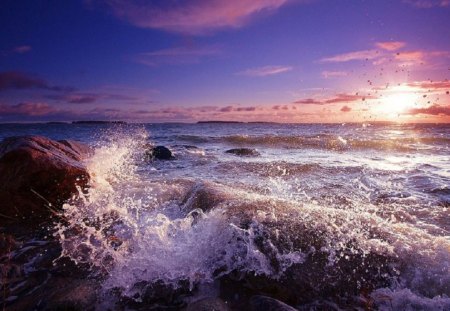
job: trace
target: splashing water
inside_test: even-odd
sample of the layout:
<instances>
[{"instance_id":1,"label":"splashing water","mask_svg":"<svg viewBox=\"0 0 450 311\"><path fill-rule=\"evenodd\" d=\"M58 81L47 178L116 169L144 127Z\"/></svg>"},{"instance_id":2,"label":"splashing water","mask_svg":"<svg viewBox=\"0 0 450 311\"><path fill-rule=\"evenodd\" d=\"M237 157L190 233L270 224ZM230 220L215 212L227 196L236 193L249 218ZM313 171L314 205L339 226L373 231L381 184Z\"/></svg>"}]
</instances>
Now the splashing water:
<instances>
[{"instance_id":1,"label":"splashing water","mask_svg":"<svg viewBox=\"0 0 450 311\"><path fill-rule=\"evenodd\" d=\"M68 219L57 226L57 234L63 249L61 256L68 256L78 264L90 266L93 272L103 278L103 292L120 289L121 295L137 300L142 296L142 283L161 283L176 288L188 283L191 290L199 284L211 284L222 277L237 272L265 276L276 282L299 267L310 265L314 268L322 253L326 257L320 272L311 272L314 278L302 280L307 283L348 278L348 282L358 282L357 288L364 288L364 280L370 283L370 278L387 280L385 288L377 281L370 298L381 308L404 306L419 309L450 308L450 239L445 234L433 235L420 224L401 220L406 213L403 206L389 205L395 212L388 217L383 216L382 205L368 204L366 200L373 197L360 194L370 190L365 179L356 177L356 182L361 184L354 193L354 200L348 204L335 198L329 205L307 193L308 185L302 184L302 175L320 170L302 166L296 171L294 164L284 163L266 168L268 176L262 181L238 183L212 174L211 170L221 171L221 167L229 162L214 163L218 158L208 159L204 152L179 154L179 161L164 163L147 163L144 157L149 135L143 130L114 134L108 142L97 145L94 155L86 162L92 178L87 194L80 190L80 201L63 206ZM256 172L259 179L263 178L260 170L254 171L256 163L249 161L239 169ZM184 171L193 169L182 162L191 159L196 166L198 176L189 175ZM205 187L206 199L194 204Z\"/></svg>"}]
</instances>

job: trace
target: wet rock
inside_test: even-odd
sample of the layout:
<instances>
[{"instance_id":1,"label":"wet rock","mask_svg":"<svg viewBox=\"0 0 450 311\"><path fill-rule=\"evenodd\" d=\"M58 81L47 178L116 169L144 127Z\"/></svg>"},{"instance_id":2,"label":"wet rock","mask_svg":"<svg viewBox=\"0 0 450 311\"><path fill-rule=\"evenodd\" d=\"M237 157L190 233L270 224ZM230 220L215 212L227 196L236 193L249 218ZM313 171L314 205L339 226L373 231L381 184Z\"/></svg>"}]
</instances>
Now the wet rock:
<instances>
[{"instance_id":1,"label":"wet rock","mask_svg":"<svg viewBox=\"0 0 450 311\"><path fill-rule=\"evenodd\" d=\"M59 212L62 204L78 192L77 187L85 188L89 180L89 175L82 161L91 153L89 147L81 143L67 140L58 142L39 136L6 137L0 144L0 203L0 223L8 221L45 220L51 215Z\"/></svg>"},{"instance_id":2,"label":"wet rock","mask_svg":"<svg viewBox=\"0 0 450 311\"><path fill-rule=\"evenodd\" d=\"M170 160L174 158L171 151L167 147L163 146L155 146L146 152L146 155L151 159L166 160Z\"/></svg>"},{"instance_id":3,"label":"wet rock","mask_svg":"<svg viewBox=\"0 0 450 311\"><path fill-rule=\"evenodd\" d=\"M114 294L120 297L117 307L118 310L122 310L122 308L134 310L181 310L186 307L185 297L190 296L192 293L188 282L181 281L175 286L158 281L154 283L150 283L143 281L133 284L133 290L137 293L132 297L126 296L121 294L120 289Z\"/></svg>"},{"instance_id":4,"label":"wet rock","mask_svg":"<svg viewBox=\"0 0 450 311\"><path fill-rule=\"evenodd\" d=\"M255 295L257 296L253 296L250 300L250 303L252 310L257 311L296 311L296 309L278 300L265 296L259 295Z\"/></svg>"},{"instance_id":5,"label":"wet rock","mask_svg":"<svg viewBox=\"0 0 450 311\"><path fill-rule=\"evenodd\" d=\"M222 300L219 298L214 298L210 297L212 298L207 298L200 300L188 305L188 306L185 311L226 311L230 310L226 303Z\"/></svg>"},{"instance_id":6,"label":"wet rock","mask_svg":"<svg viewBox=\"0 0 450 311\"><path fill-rule=\"evenodd\" d=\"M226 151L226 153L233 154L237 156L259 156L260 154L257 150L248 148L237 148L233 149L230 149Z\"/></svg>"},{"instance_id":7,"label":"wet rock","mask_svg":"<svg viewBox=\"0 0 450 311\"><path fill-rule=\"evenodd\" d=\"M224 191L222 186L212 183L199 182L193 186L185 196L182 202L183 207L184 206L185 210L190 211L196 209L200 209L204 212L207 212L221 203L229 199L229 195Z\"/></svg>"}]
</instances>

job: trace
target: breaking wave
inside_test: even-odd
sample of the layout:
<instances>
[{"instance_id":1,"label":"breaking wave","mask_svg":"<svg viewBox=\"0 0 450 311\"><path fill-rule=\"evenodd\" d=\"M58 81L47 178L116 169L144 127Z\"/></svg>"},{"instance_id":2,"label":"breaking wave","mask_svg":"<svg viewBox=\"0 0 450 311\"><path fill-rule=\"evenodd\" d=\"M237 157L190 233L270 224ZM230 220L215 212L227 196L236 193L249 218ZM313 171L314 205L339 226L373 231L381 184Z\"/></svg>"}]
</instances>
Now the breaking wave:
<instances>
[{"instance_id":1,"label":"breaking wave","mask_svg":"<svg viewBox=\"0 0 450 311\"><path fill-rule=\"evenodd\" d=\"M193 294L205 285L214 288L216 283L239 285L245 280L246 288L258 289L296 305L307 304L327 297L345 309L348 300L342 297L352 297L351 304L375 305L382 309L450 309L450 238L446 235L434 235L413 221L400 217L387 216L374 204L351 204L342 209L307 197L275 195L271 192L260 192L241 184L231 185L220 181L220 176L208 180L198 176L168 176L152 162L146 162L144 153L150 137L142 130L129 134L117 134L97 146L94 155L86 162L92 179L87 192L80 188L80 198L75 203L64 205L66 220L58 224L56 234L62 245L62 257L69 257L79 265L90 267L93 275L102 279L103 303L111 303L111 297L122 297L139 304L148 299L150 289L159 285ZM265 136L261 137L227 136L212 139L235 144L320 148L377 148L402 151L407 151L417 140L386 141L341 140L333 136L316 138ZM293 175L313 171L317 167L301 165L291 171ZM271 182L281 182L268 170L258 178L270 178ZM200 143L200 138L185 137L188 141ZM442 141L428 141L425 143L442 143Z\"/></svg>"}]
</instances>

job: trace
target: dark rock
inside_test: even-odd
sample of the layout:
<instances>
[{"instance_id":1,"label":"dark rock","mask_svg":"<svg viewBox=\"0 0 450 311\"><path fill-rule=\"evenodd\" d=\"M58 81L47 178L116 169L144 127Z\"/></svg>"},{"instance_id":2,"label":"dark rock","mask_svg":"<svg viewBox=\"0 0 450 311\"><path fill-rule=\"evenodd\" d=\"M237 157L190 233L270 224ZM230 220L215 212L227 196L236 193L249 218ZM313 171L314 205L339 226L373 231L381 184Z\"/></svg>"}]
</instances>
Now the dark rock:
<instances>
[{"instance_id":1,"label":"dark rock","mask_svg":"<svg viewBox=\"0 0 450 311\"><path fill-rule=\"evenodd\" d=\"M91 152L88 146L74 141L65 140L59 142L43 137L35 136L8 137L0 143L0 203L0 222L11 220L28 220L47 219L49 215L57 213L60 209L62 204L78 192L77 187L85 188L89 180L89 175L85 166L82 162Z\"/></svg>"},{"instance_id":2,"label":"dark rock","mask_svg":"<svg viewBox=\"0 0 450 311\"><path fill-rule=\"evenodd\" d=\"M153 147L148 151L145 153L152 159L165 160L169 160L174 158L171 151L167 147L163 146L156 146L154 147Z\"/></svg>"},{"instance_id":3,"label":"dark rock","mask_svg":"<svg viewBox=\"0 0 450 311\"><path fill-rule=\"evenodd\" d=\"M230 149L226 151L226 153L235 154L233 155L242 156L259 156L260 154L259 152L254 149L246 148L237 148L233 149Z\"/></svg>"},{"instance_id":4,"label":"dark rock","mask_svg":"<svg viewBox=\"0 0 450 311\"><path fill-rule=\"evenodd\" d=\"M252 308L252 310L257 311L297 311L296 309L278 300L265 296L259 295L255 295L257 296L253 296L250 300L250 304Z\"/></svg>"},{"instance_id":5,"label":"dark rock","mask_svg":"<svg viewBox=\"0 0 450 311\"><path fill-rule=\"evenodd\" d=\"M222 300L219 298L205 298L188 305L188 306L185 311L226 311L230 310L226 303Z\"/></svg>"},{"instance_id":6,"label":"dark rock","mask_svg":"<svg viewBox=\"0 0 450 311\"><path fill-rule=\"evenodd\" d=\"M210 210L228 199L229 197L226 192L221 189L220 186L212 183L199 182L193 186L185 196L182 202L182 204L187 211L191 211L195 209L201 209L204 213Z\"/></svg>"}]
</instances>

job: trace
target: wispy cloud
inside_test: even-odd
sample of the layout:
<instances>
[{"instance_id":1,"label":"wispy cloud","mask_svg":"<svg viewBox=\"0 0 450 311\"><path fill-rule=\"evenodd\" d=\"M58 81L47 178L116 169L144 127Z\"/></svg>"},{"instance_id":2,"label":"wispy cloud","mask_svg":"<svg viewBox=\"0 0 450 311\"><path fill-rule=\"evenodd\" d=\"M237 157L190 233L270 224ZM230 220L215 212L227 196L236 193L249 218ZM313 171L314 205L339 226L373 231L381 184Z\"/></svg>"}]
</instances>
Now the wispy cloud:
<instances>
[{"instance_id":1,"label":"wispy cloud","mask_svg":"<svg viewBox=\"0 0 450 311\"><path fill-rule=\"evenodd\" d=\"M23 54L31 51L31 46L27 45L21 45L23 46L18 46L12 49L14 50L12 50L14 53Z\"/></svg>"},{"instance_id":2,"label":"wispy cloud","mask_svg":"<svg viewBox=\"0 0 450 311\"><path fill-rule=\"evenodd\" d=\"M403 0L403 2L411 5L415 7L420 8L427 9L435 7L450 7L450 0Z\"/></svg>"},{"instance_id":3,"label":"wispy cloud","mask_svg":"<svg viewBox=\"0 0 450 311\"><path fill-rule=\"evenodd\" d=\"M32 49L32 47L28 45L22 45L11 48L12 49L2 50L0 52L0 56L8 56L16 54L24 54L30 52Z\"/></svg>"},{"instance_id":4,"label":"wispy cloud","mask_svg":"<svg viewBox=\"0 0 450 311\"><path fill-rule=\"evenodd\" d=\"M262 77L279 74L287 72L292 70L293 68L289 66L262 66L264 67L253 68L247 69L236 74L240 75L258 77Z\"/></svg>"},{"instance_id":5,"label":"wispy cloud","mask_svg":"<svg viewBox=\"0 0 450 311\"><path fill-rule=\"evenodd\" d=\"M422 51L404 51L406 52L401 52L394 55L395 60L399 61L401 65L411 66L412 65L423 63L425 60L425 53Z\"/></svg>"},{"instance_id":6,"label":"wispy cloud","mask_svg":"<svg viewBox=\"0 0 450 311\"><path fill-rule=\"evenodd\" d=\"M0 115L5 116L3 117L10 116L29 116L36 117L45 116L50 114L56 111L54 108L46 103L39 103L26 102L17 104L14 105L0 104Z\"/></svg>"},{"instance_id":7,"label":"wispy cloud","mask_svg":"<svg viewBox=\"0 0 450 311\"><path fill-rule=\"evenodd\" d=\"M224 106L226 107L219 108L218 111L227 113L228 112L252 112L257 110L259 108L255 106L238 107L234 106Z\"/></svg>"},{"instance_id":8,"label":"wispy cloud","mask_svg":"<svg viewBox=\"0 0 450 311\"><path fill-rule=\"evenodd\" d=\"M199 47L195 46L183 46L181 47L177 47L165 49L142 53L138 54L134 59L138 62L150 66L156 66L164 64L183 64L198 63L203 59L217 55L221 53L221 49L217 46L203 46Z\"/></svg>"},{"instance_id":9,"label":"wispy cloud","mask_svg":"<svg viewBox=\"0 0 450 311\"><path fill-rule=\"evenodd\" d=\"M321 59L320 62L345 62L357 60L370 60L379 57L379 51L375 50L360 50L362 51L357 51L346 53L324 58Z\"/></svg>"},{"instance_id":10,"label":"wispy cloud","mask_svg":"<svg viewBox=\"0 0 450 311\"><path fill-rule=\"evenodd\" d=\"M0 91L3 91L11 89L17 89L21 90L26 89L43 89L55 91L69 91L73 90L73 88L61 86L55 86L50 84L44 80L21 72L13 71L8 71L6 72L0 72Z\"/></svg>"},{"instance_id":11,"label":"wispy cloud","mask_svg":"<svg viewBox=\"0 0 450 311\"><path fill-rule=\"evenodd\" d=\"M321 76L326 79L338 77L343 77L348 75L348 72L344 71L322 71Z\"/></svg>"},{"instance_id":12,"label":"wispy cloud","mask_svg":"<svg viewBox=\"0 0 450 311\"><path fill-rule=\"evenodd\" d=\"M366 61L371 60L373 65L380 65L390 61L392 61L399 66L412 66L420 64L421 65L425 64L431 60L450 58L450 53L447 51L405 50L402 49L406 46L406 43L402 41L385 41L375 43L375 46L380 49L372 49L356 51L340 54L320 59L319 62L324 63L340 63L354 61Z\"/></svg>"},{"instance_id":13,"label":"wispy cloud","mask_svg":"<svg viewBox=\"0 0 450 311\"><path fill-rule=\"evenodd\" d=\"M128 102L137 101L141 100L137 97L119 94L99 93L93 93L73 92L69 92L65 94L53 94L45 96L48 99L64 102L72 104L90 104L101 100L108 101L119 101Z\"/></svg>"},{"instance_id":14,"label":"wispy cloud","mask_svg":"<svg viewBox=\"0 0 450 311\"><path fill-rule=\"evenodd\" d=\"M289 110L289 106L287 105L275 105L271 107L273 108L271 109L279 111L280 110Z\"/></svg>"},{"instance_id":15,"label":"wispy cloud","mask_svg":"<svg viewBox=\"0 0 450 311\"><path fill-rule=\"evenodd\" d=\"M405 42L397 41L388 41L384 42L377 42L376 45L378 47L385 50L390 51L394 51L400 49L406 45L406 43Z\"/></svg>"},{"instance_id":16,"label":"wispy cloud","mask_svg":"<svg viewBox=\"0 0 450 311\"><path fill-rule=\"evenodd\" d=\"M438 90L447 90L447 95L449 90L450 92L450 81L448 80L444 80L442 81L417 81L409 83L408 84L409 87L418 88L427 90L431 91Z\"/></svg>"},{"instance_id":17,"label":"wispy cloud","mask_svg":"<svg viewBox=\"0 0 450 311\"><path fill-rule=\"evenodd\" d=\"M367 99L373 99L377 97L373 96L374 95L369 96L365 96L357 94L355 94L339 93L332 97L324 99L317 99L311 98L301 99L294 102L294 104L311 105L325 105L330 104L349 103L359 101L364 101Z\"/></svg>"},{"instance_id":18,"label":"wispy cloud","mask_svg":"<svg viewBox=\"0 0 450 311\"><path fill-rule=\"evenodd\" d=\"M174 1L161 1L157 3L153 1L127 0L100 0L96 2L106 3L115 16L132 24L138 27L157 29L172 32L194 35L200 35L207 34L220 29L229 28L237 28L241 27L247 23L254 17L260 14L274 12L289 1L287 0L241 0L237 1L223 0L196 0Z\"/></svg>"}]
</instances>

